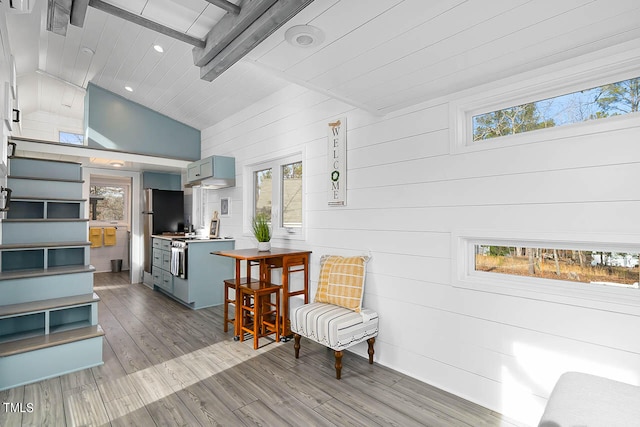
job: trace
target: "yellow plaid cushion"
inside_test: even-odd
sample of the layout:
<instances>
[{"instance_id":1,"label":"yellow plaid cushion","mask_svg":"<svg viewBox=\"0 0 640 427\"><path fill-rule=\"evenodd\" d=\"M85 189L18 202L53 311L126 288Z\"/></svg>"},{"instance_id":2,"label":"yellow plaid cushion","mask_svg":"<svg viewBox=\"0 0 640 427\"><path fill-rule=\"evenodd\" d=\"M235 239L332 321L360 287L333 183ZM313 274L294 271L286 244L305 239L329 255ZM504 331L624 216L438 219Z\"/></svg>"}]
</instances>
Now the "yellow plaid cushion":
<instances>
[{"instance_id":1,"label":"yellow plaid cushion","mask_svg":"<svg viewBox=\"0 0 640 427\"><path fill-rule=\"evenodd\" d=\"M321 281L316 298L316 302L323 302L340 306L359 312L361 308L366 266L369 257L358 256L354 257L342 257L332 256L327 258L321 268ZM324 292L323 273L327 275L326 292Z\"/></svg>"},{"instance_id":2,"label":"yellow plaid cushion","mask_svg":"<svg viewBox=\"0 0 640 427\"><path fill-rule=\"evenodd\" d=\"M335 262L340 260L343 258L339 256L327 255L321 256L320 264L321 268L320 272L320 276L317 290L314 302L328 303L329 301L327 293L328 285L329 275L333 266Z\"/></svg>"}]
</instances>

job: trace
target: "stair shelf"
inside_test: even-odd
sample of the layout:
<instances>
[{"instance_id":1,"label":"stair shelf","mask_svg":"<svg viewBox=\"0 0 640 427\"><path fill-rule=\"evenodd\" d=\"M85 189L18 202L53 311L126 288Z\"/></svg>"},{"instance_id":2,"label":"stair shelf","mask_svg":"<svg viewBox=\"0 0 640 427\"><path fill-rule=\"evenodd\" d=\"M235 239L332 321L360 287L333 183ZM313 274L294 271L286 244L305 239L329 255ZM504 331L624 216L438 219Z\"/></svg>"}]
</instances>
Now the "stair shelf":
<instances>
[{"instance_id":1,"label":"stair shelf","mask_svg":"<svg viewBox=\"0 0 640 427\"><path fill-rule=\"evenodd\" d=\"M93 291L93 274L95 270L90 264L87 218L83 218L86 200L82 198L82 176L81 165L77 163L12 156L9 160L8 186L12 188L11 206L5 218L1 220L2 240L0 247L0 293L3 297L0 305L0 391L102 364L102 345L104 333L98 324L98 297Z\"/></svg>"}]
</instances>

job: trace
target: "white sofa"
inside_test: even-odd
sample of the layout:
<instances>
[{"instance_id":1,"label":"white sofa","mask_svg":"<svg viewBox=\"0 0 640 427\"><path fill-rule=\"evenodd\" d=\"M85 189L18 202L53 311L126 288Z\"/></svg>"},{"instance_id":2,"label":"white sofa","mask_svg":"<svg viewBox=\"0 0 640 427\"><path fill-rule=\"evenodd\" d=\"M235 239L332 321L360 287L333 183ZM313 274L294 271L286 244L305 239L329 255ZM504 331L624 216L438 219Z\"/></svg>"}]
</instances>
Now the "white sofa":
<instances>
[{"instance_id":1,"label":"white sofa","mask_svg":"<svg viewBox=\"0 0 640 427\"><path fill-rule=\"evenodd\" d=\"M571 426L594 427L623 427L640 426L640 387L588 374L576 372L568 372L561 375L553 389L538 427L567 427Z\"/></svg>"}]
</instances>

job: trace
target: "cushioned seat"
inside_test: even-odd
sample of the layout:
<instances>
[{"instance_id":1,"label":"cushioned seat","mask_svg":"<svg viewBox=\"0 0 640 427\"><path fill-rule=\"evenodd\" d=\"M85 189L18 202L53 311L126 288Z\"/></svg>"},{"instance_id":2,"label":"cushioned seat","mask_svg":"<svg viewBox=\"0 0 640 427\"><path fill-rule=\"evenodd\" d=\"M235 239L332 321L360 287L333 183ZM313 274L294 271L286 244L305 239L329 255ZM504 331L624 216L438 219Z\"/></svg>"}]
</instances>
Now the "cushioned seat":
<instances>
[{"instance_id":1,"label":"cushioned seat","mask_svg":"<svg viewBox=\"0 0 640 427\"><path fill-rule=\"evenodd\" d=\"M361 308L363 294L365 270L368 257L358 257L323 256L321 260L321 270L318 290L315 298L315 302L292 309L290 319L291 323L290 327L295 339L294 349L296 358L299 358L300 342L302 336L317 342L334 350L335 360L336 378L341 379L342 357L342 350L366 340L368 344L369 364L373 363L375 337L378 333L378 315L375 311Z\"/></svg>"},{"instance_id":2,"label":"cushioned seat","mask_svg":"<svg viewBox=\"0 0 640 427\"><path fill-rule=\"evenodd\" d=\"M364 309L359 313L336 305L323 303L311 303L295 308L291 316L291 330L296 334L302 335L334 350L341 350L376 336L378 332L378 315L374 310Z\"/></svg>"},{"instance_id":3,"label":"cushioned seat","mask_svg":"<svg viewBox=\"0 0 640 427\"><path fill-rule=\"evenodd\" d=\"M568 372L561 375L550 396L538 427L578 426L601 427L623 427L640 425L640 387L597 376L576 372Z\"/></svg>"}]
</instances>

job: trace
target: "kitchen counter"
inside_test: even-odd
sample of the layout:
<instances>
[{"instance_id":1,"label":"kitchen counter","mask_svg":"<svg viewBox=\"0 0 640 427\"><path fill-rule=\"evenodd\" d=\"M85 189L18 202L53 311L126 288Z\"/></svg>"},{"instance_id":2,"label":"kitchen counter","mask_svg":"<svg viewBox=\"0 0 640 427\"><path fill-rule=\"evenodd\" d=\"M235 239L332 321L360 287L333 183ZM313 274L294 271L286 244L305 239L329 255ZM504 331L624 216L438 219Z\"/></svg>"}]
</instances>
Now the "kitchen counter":
<instances>
[{"instance_id":1,"label":"kitchen counter","mask_svg":"<svg viewBox=\"0 0 640 427\"><path fill-rule=\"evenodd\" d=\"M188 243L199 243L208 242L231 241L235 241L235 239L231 237L215 238L208 238L204 239L196 238L189 238L182 235L152 235L153 238L168 240L177 240L184 241Z\"/></svg>"},{"instance_id":2,"label":"kitchen counter","mask_svg":"<svg viewBox=\"0 0 640 427\"><path fill-rule=\"evenodd\" d=\"M152 266L153 288L171 297L193 309L223 304L223 280L233 275L234 264L231 260L211 256L211 251L220 251L233 250L236 241L232 239L192 239L186 240L187 272L186 278L175 276L170 273L171 257L171 241L178 239L184 239L184 236L172 235L153 235L153 251L154 261Z\"/></svg>"}]
</instances>

